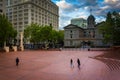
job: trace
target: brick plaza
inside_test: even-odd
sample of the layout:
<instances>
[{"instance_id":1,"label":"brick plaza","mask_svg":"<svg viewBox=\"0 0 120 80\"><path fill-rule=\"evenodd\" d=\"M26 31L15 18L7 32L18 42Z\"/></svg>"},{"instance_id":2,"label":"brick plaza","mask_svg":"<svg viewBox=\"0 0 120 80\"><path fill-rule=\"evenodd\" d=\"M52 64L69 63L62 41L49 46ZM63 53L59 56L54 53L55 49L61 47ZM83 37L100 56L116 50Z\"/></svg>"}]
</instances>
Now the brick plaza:
<instances>
[{"instance_id":1,"label":"brick plaza","mask_svg":"<svg viewBox=\"0 0 120 80\"><path fill-rule=\"evenodd\" d=\"M110 60L108 60L100 59L101 60L90 58L103 53L103 51L91 51L81 50L77 51L73 50L53 51L43 51L35 50L37 51L32 51L28 50L30 51L23 51L4 53L0 53L0 80L120 80L120 74L119 65L120 67L119 61L113 61L112 63L108 63L112 61ZM20 63L18 67L16 66L15 61L16 57L19 57L20 61ZM77 58L79 58L81 63L80 69L78 69L77 64ZM74 68L71 68L70 63L70 59L72 58L73 60Z\"/></svg>"}]
</instances>

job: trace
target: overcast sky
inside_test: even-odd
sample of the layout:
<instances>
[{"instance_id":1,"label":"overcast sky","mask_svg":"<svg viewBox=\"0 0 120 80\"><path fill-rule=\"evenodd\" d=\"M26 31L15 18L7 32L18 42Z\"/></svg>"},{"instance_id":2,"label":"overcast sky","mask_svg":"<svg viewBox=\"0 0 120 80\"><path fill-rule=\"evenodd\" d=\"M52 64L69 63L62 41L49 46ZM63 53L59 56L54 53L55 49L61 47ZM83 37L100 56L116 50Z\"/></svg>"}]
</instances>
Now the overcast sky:
<instances>
[{"instance_id":1,"label":"overcast sky","mask_svg":"<svg viewBox=\"0 0 120 80\"><path fill-rule=\"evenodd\" d=\"M59 29L63 29L63 27L64 27L69 24L70 24L70 20L73 18L82 18L87 19L87 18L90 14L90 9L92 9L92 15L94 15L96 19L96 22L100 22L104 20L105 20L106 13L109 11L115 11L120 12L120 0L52 0L55 4L59 6L59 17L60 15L59 20Z\"/></svg>"}]
</instances>

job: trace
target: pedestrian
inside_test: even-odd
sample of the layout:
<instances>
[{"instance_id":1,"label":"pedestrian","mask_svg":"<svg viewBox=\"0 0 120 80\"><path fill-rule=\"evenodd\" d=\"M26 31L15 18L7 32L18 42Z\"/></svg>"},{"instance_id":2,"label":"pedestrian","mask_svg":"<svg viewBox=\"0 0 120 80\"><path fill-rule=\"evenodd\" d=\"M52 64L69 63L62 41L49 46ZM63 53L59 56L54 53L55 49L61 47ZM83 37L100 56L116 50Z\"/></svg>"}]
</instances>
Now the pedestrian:
<instances>
[{"instance_id":1,"label":"pedestrian","mask_svg":"<svg viewBox=\"0 0 120 80\"><path fill-rule=\"evenodd\" d=\"M80 70L80 62L79 58L77 59L78 67Z\"/></svg>"},{"instance_id":2,"label":"pedestrian","mask_svg":"<svg viewBox=\"0 0 120 80\"><path fill-rule=\"evenodd\" d=\"M90 46L88 46L88 51L90 51Z\"/></svg>"},{"instance_id":3,"label":"pedestrian","mask_svg":"<svg viewBox=\"0 0 120 80\"><path fill-rule=\"evenodd\" d=\"M17 56L16 61L16 66L20 65L19 64L19 58Z\"/></svg>"},{"instance_id":4,"label":"pedestrian","mask_svg":"<svg viewBox=\"0 0 120 80\"><path fill-rule=\"evenodd\" d=\"M71 67L74 68L73 61L71 58L70 63Z\"/></svg>"},{"instance_id":5,"label":"pedestrian","mask_svg":"<svg viewBox=\"0 0 120 80\"><path fill-rule=\"evenodd\" d=\"M88 48L88 51L90 51L90 48Z\"/></svg>"}]
</instances>

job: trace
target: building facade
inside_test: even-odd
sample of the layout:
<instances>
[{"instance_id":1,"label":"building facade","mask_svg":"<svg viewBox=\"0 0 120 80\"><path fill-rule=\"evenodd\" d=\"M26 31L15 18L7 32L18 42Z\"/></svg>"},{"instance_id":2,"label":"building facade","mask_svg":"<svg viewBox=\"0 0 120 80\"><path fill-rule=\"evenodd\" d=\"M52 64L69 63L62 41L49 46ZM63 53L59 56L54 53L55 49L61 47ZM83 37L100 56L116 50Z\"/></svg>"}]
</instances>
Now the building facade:
<instances>
[{"instance_id":1,"label":"building facade","mask_svg":"<svg viewBox=\"0 0 120 80\"><path fill-rule=\"evenodd\" d=\"M65 29L64 34L64 46L67 47L79 47L81 42L80 39L81 38L83 37L84 33L84 29L83 29L80 27L76 25L70 24L68 26L64 27L64 31Z\"/></svg>"},{"instance_id":2,"label":"building facade","mask_svg":"<svg viewBox=\"0 0 120 80\"><path fill-rule=\"evenodd\" d=\"M23 32L27 24L28 25L32 23L36 23L40 25L52 25L53 27L53 29L58 30L59 18L58 10L58 6L56 5L52 2L50 1L52 0L7 0L7 7L6 14L9 20L13 25L16 30L17 30L18 34L20 33L18 32Z\"/></svg>"},{"instance_id":3,"label":"building facade","mask_svg":"<svg viewBox=\"0 0 120 80\"><path fill-rule=\"evenodd\" d=\"M96 27L95 20L95 19L93 15L90 15L87 19L87 28L85 29L76 25L70 24L64 27L65 32L64 33L65 37L64 35L64 46L67 47L78 47L89 46L94 47L107 46L107 44L104 44L103 41L103 34L100 34L98 30L99 29L97 25Z\"/></svg>"},{"instance_id":4,"label":"building facade","mask_svg":"<svg viewBox=\"0 0 120 80\"><path fill-rule=\"evenodd\" d=\"M3 13L5 14L6 9L5 4L5 0L0 0L0 14L4 14Z\"/></svg>"}]
</instances>

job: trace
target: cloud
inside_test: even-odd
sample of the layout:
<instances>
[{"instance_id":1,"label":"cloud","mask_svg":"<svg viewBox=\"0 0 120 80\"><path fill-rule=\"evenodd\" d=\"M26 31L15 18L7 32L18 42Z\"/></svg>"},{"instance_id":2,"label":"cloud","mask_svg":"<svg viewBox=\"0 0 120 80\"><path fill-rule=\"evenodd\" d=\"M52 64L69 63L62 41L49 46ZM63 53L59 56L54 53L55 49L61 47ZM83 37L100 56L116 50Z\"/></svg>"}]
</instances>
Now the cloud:
<instances>
[{"instance_id":1,"label":"cloud","mask_svg":"<svg viewBox=\"0 0 120 80\"><path fill-rule=\"evenodd\" d=\"M120 9L120 0L104 0L104 3L103 3L106 7L106 5L110 7L105 10L114 11L118 11L119 13Z\"/></svg>"},{"instance_id":2,"label":"cloud","mask_svg":"<svg viewBox=\"0 0 120 80\"><path fill-rule=\"evenodd\" d=\"M117 11L115 12L120 12L120 1L118 0L104 0L99 6L97 9L99 9L94 11L96 16L99 16L106 17L106 15L110 10L110 12Z\"/></svg>"},{"instance_id":3,"label":"cloud","mask_svg":"<svg viewBox=\"0 0 120 80\"><path fill-rule=\"evenodd\" d=\"M59 7L59 11L60 19L59 17L60 22L59 20L60 25L59 23L59 29L63 29L63 27L64 27L69 24L70 24L71 19L74 18L86 18L87 16L83 14L86 14L86 10L83 9L85 8L78 8L81 6L73 4L72 4L68 2L65 0L60 0L62 1L57 1L56 3Z\"/></svg>"},{"instance_id":4,"label":"cloud","mask_svg":"<svg viewBox=\"0 0 120 80\"><path fill-rule=\"evenodd\" d=\"M70 24L70 20L73 18L82 18L87 19L87 18L90 14L90 9L92 9L92 13L96 18L96 20L97 22L104 21L107 13L109 12L107 11L115 11L120 12L120 0L57 0L57 1L55 0L57 5L59 6L59 11L60 19L59 17L60 22L59 23L60 29L64 29L62 28L64 27L69 24Z\"/></svg>"},{"instance_id":5,"label":"cloud","mask_svg":"<svg viewBox=\"0 0 120 80\"><path fill-rule=\"evenodd\" d=\"M73 11L73 7L72 4L68 3L64 0L62 0L56 3L56 5L58 5L60 9L61 10L65 12Z\"/></svg>"},{"instance_id":6,"label":"cloud","mask_svg":"<svg viewBox=\"0 0 120 80\"><path fill-rule=\"evenodd\" d=\"M61 1L56 3L59 7L63 9L70 8L71 6L71 4L65 2L67 1L63 0Z\"/></svg>"},{"instance_id":7,"label":"cloud","mask_svg":"<svg viewBox=\"0 0 120 80\"><path fill-rule=\"evenodd\" d=\"M113 4L119 1L120 0L104 0L104 2L109 4Z\"/></svg>"},{"instance_id":8,"label":"cloud","mask_svg":"<svg viewBox=\"0 0 120 80\"><path fill-rule=\"evenodd\" d=\"M97 16L95 21L97 22L95 23L98 23L106 20L105 19L105 18L101 16Z\"/></svg>"},{"instance_id":9,"label":"cloud","mask_svg":"<svg viewBox=\"0 0 120 80\"><path fill-rule=\"evenodd\" d=\"M97 1L98 0L83 0L84 6L96 6L98 4ZM80 0L80 1L81 1L82 0Z\"/></svg>"}]
</instances>

